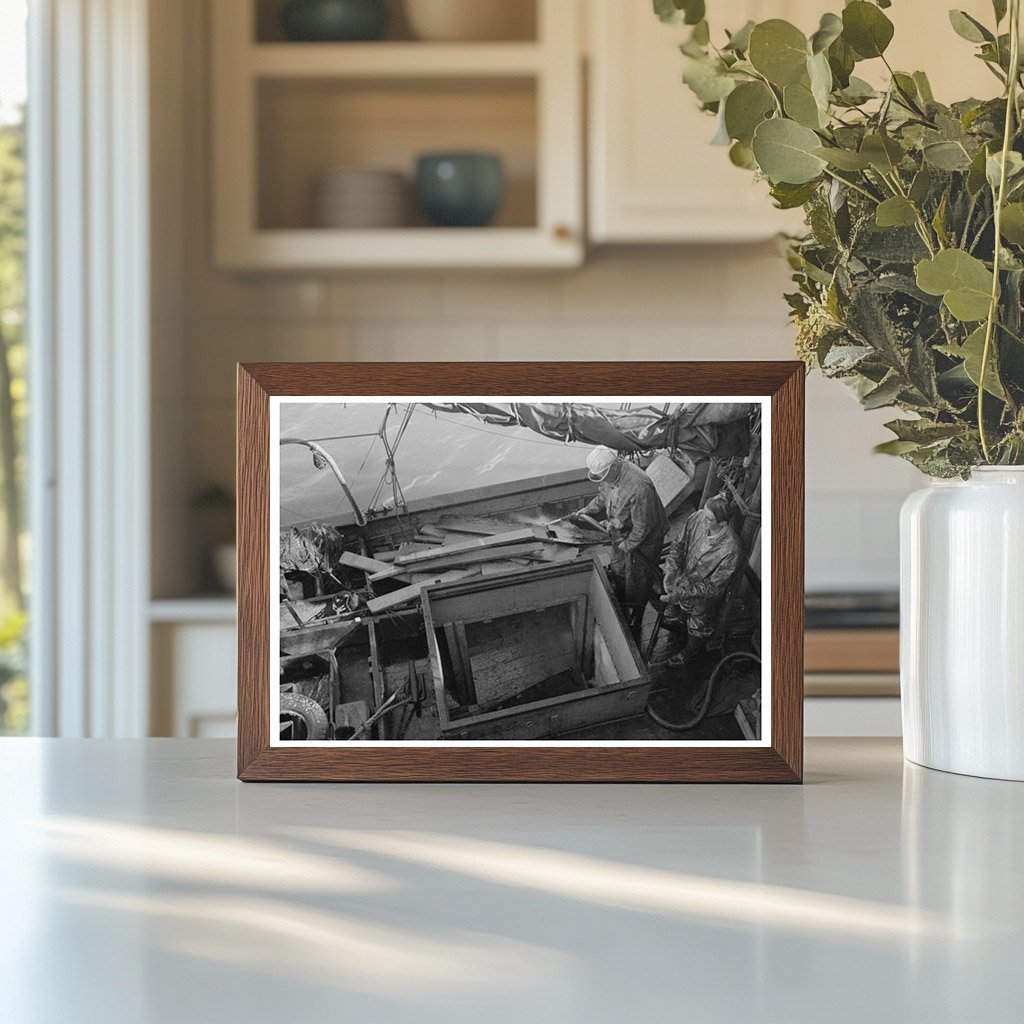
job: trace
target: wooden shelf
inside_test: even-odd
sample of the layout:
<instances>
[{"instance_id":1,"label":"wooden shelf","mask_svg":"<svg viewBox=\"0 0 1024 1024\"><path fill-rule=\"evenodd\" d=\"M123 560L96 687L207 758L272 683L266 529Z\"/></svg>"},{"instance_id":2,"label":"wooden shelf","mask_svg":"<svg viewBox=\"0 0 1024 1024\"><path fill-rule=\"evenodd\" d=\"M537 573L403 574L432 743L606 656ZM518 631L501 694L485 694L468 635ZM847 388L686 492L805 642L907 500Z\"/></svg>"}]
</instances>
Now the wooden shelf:
<instances>
[{"instance_id":1,"label":"wooden shelf","mask_svg":"<svg viewBox=\"0 0 1024 1024\"><path fill-rule=\"evenodd\" d=\"M805 645L804 664L806 673L868 673L899 674L899 631L894 629L816 629L805 631Z\"/></svg>"},{"instance_id":2,"label":"wooden shelf","mask_svg":"<svg viewBox=\"0 0 1024 1024\"><path fill-rule=\"evenodd\" d=\"M385 42L381 43L265 43L251 45L241 59L255 78L281 77L302 79L315 78L402 78L427 76L433 78L473 76L484 77L533 76L540 74L544 66L544 51L536 43L487 43L439 44L416 42Z\"/></svg>"},{"instance_id":3,"label":"wooden shelf","mask_svg":"<svg viewBox=\"0 0 1024 1024\"><path fill-rule=\"evenodd\" d=\"M579 264L578 241L570 235L562 239L544 237L532 228L409 228L374 231L357 231L314 229L256 231L240 239L237 246L221 246L220 264L229 269L250 269L255 266L288 269L314 269L319 267L356 268L371 266L406 268L442 265L448 267L571 267Z\"/></svg>"},{"instance_id":4,"label":"wooden shelf","mask_svg":"<svg viewBox=\"0 0 1024 1024\"><path fill-rule=\"evenodd\" d=\"M235 598L230 595L205 595L163 599L154 599L149 605L149 618L151 623L172 624L184 624L235 623L237 613Z\"/></svg>"}]
</instances>

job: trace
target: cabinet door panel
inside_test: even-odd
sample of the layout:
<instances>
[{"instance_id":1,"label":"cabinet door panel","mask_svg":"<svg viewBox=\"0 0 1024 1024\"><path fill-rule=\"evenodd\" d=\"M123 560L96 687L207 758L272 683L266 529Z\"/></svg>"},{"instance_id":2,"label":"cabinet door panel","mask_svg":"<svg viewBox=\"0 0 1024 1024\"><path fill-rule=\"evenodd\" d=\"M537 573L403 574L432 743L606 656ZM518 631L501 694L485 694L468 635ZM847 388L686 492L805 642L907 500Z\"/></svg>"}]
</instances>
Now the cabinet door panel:
<instances>
[{"instance_id":1,"label":"cabinet door panel","mask_svg":"<svg viewBox=\"0 0 1024 1024\"><path fill-rule=\"evenodd\" d=\"M766 238L778 232L800 229L801 216L774 210L764 183L754 183L751 174L730 164L727 148L710 145L716 130L715 120L699 111L692 95L680 80L684 62L678 48L689 28L660 24L646 0L589 0L591 29L590 78L590 231L593 242L691 242ZM726 13L724 22L713 1L708 6L713 32L720 37L723 28L738 29L746 20L780 16L793 18L803 25L796 8L820 9L820 0L794 3L777 0L741 0L717 5Z\"/></svg>"},{"instance_id":2,"label":"cabinet door panel","mask_svg":"<svg viewBox=\"0 0 1024 1024\"><path fill-rule=\"evenodd\" d=\"M591 32L590 67L589 219L593 242L700 242L766 238L780 231L800 231L803 222L799 212L775 211L764 183L755 183L750 174L731 165L725 148L709 145L716 128L715 120L701 113L681 78L684 62L677 48L689 31L685 26L663 26L653 14L649 0L588 0ZM995 95L999 84L974 57L972 46L954 35L945 7L926 0L897 0L887 12L898 29L888 57L897 68L927 70L939 100ZM738 29L747 19L786 18L810 35L825 10L841 11L842 2L825 0L708 0L708 14L714 38L722 38L723 28ZM968 0L958 5L988 24L992 19L990 0ZM858 74L878 83L888 75L880 60L859 65Z\"/></svg>"}]
</instances>

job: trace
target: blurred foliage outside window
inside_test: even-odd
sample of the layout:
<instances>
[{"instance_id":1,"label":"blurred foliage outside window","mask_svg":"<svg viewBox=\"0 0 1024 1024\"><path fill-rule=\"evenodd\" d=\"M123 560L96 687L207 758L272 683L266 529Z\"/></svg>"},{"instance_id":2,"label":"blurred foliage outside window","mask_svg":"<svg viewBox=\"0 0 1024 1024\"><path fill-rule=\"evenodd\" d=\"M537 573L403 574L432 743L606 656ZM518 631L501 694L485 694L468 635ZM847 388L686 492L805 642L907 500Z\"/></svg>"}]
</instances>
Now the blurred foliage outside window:
<instances>
[{"instance_id":1,"label":"blurred foliage outside window","mask_svg":"<svg viewBox=\"0 0 1024 1024\"><path fill-rule=\"evenodd\" d=\"M28 555L28 537L25 526L25 450L28 395L26 385L27 353L25 339L25 113L24 80L25 46L23 0L0 0L0 735L23 733L29 728L28 681L26 671L26 562Z\"/></svg>"}]
</instances>

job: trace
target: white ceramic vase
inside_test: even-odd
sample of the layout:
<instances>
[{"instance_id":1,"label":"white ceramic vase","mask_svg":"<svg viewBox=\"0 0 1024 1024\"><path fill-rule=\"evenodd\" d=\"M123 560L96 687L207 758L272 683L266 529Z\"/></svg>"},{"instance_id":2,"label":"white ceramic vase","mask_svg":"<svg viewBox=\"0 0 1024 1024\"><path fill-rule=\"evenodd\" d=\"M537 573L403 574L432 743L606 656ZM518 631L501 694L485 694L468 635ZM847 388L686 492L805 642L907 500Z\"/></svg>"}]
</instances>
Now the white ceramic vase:
<instances>
[{"instance_id":1,"label":"white ceramic vase","mask_svg":"<svg viewBox=\"0 0 1024 1024\"><path fill-rule=\"evenodd\" d=\"M983 467L975 470L970 480L938 481L908 497L901 514L901 612L900 645L904 756L915 763L955 773L1024 781L1024 467Z\"/></svg>"}]
</instances>

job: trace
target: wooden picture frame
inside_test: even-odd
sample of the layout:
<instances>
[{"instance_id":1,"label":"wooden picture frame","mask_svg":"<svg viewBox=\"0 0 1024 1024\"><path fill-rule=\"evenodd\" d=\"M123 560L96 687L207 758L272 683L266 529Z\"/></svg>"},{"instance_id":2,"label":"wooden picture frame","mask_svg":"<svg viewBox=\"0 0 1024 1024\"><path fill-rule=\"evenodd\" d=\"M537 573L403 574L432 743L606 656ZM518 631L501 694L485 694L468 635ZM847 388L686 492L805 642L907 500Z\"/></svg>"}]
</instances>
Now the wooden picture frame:
<instances>
[{"instance_id":1,"label":"wooden picture frame","mask_svg":"<svg viewBox=\"0 0 1024 1024\"><path fill-rule=\"evenodd\" d=\"M239 578L238 589L238 778L244 781L640 782L793 783L802 781L803 732L804 366L795 362L495 363L303 363L239 364L237 473ZM762 638L761 649L769 652L770 734L758 745L645 744L579 745L555 740L503 745L459 740L429 745L280 745L271 739L271 674L276 665L271 625L278 608L272 597L271 519L271 399L394 399L451 394L470 396L519 396L600 397L657 395L750 398L770 410L764 448L771 483L764 500L770 511L765 603L770 610L770 635ZM436 628L444 628L444 603L475 592L472 579L426 590L426 616L441 616ZM605 586L603 569L597 564L564 573L579 588ZM580 631L587 627L575 616L569 628ZM626 701L630 686L620 687ZM601 575L584 581L591 570Z\"/></svg>"}]
</instances>

